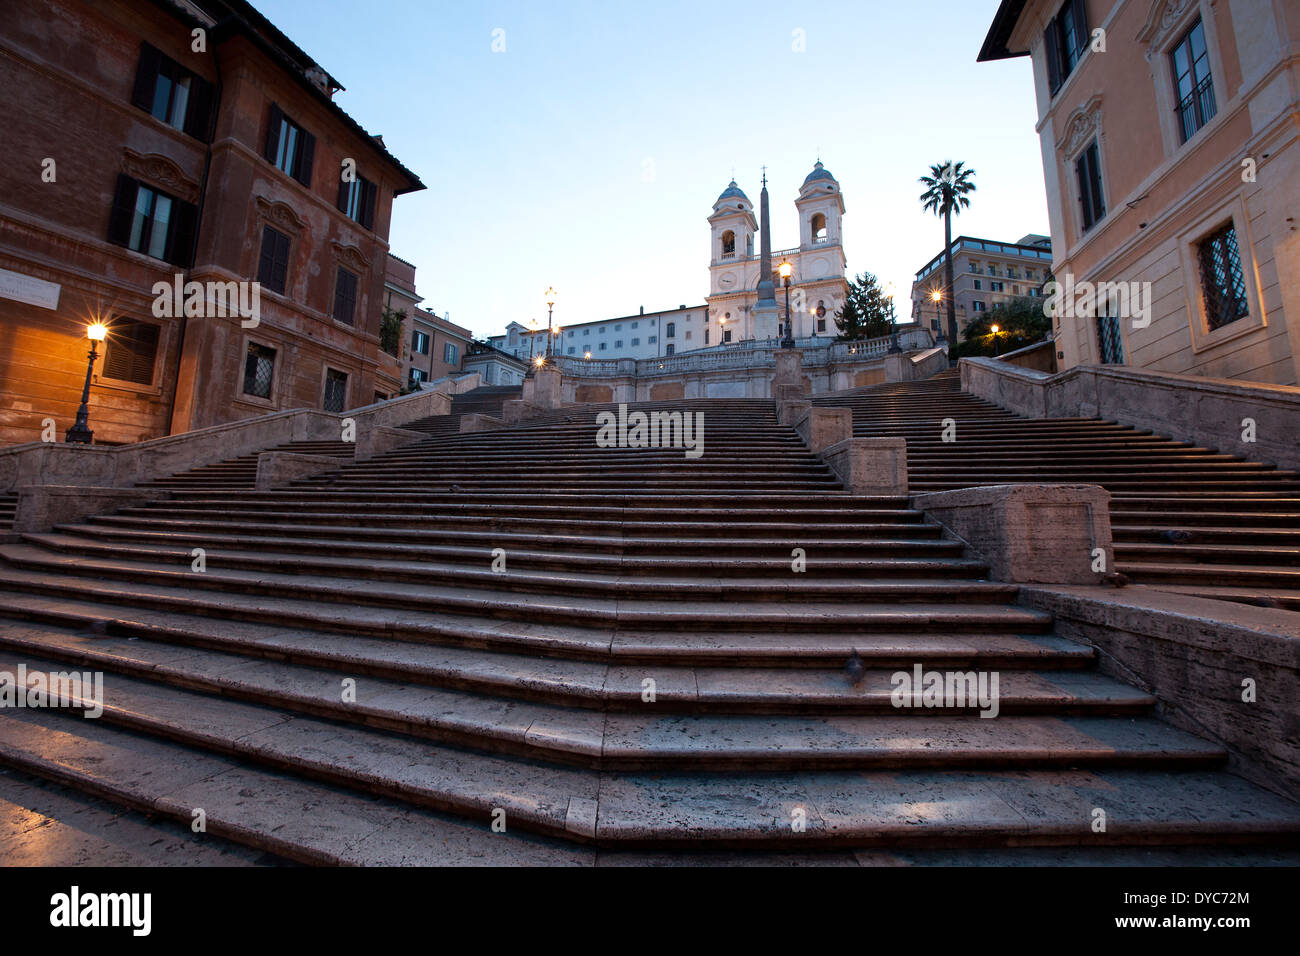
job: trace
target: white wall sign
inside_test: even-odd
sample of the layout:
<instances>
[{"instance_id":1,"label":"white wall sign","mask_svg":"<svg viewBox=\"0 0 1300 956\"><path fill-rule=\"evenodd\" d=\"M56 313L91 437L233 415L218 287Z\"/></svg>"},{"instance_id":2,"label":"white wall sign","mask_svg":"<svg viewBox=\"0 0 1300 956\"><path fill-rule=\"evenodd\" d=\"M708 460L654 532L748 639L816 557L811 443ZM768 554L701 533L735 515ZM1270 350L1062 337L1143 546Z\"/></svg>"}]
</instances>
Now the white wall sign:
<instances>
[{"instance_id":1,"label":"white wall sign","mask_svg":"<svg viewBox=\"0 0 1300 956\"><path fill-rule=\"evenodd\" d=\"M61 288L59 284L53 283L0 268L0 297L9 299L53 310L57 308Z\"/></svg>"}]
</instances>

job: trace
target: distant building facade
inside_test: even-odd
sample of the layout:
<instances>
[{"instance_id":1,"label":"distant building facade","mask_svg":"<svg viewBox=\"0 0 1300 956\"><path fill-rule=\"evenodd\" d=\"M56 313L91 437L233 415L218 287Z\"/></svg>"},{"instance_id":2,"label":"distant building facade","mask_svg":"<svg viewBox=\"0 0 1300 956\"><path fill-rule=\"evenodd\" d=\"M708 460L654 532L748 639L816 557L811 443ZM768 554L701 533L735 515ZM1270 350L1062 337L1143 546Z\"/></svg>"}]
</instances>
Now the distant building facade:
<instances>
[{"instance_id":1,"label":"distant building facade","mask_svg":"<svg viewBox=\"0 0 1300 956\"><path fill-rule=\"evenodd\" d=\"M338 83L244 0L192 0L177 4L132 0L15 0L6 7L0 119L7 159L0 171L0 442L38 440L45 420L53 420L60 436L76 413L86 369L86 325L98 318L110 325L90 393L90 422L97 442L127 443L294 407L342 410L395 394L402 385L401 362L378 347L390 216L394 197L423 187L419 180L332 101ZM202 283L190 307L166 309L154 286ZM249 303L253 281L261 283L256 321L227 309L232 291Z\"/></svg>"},{"instance_id":2,"label":"distant building facade","mask_svg":"<svg viewBox=\"0 0 1300 956\"><path fill-rule=\"evenodd\" d=\"M653 358L718 344L716 331L711 340L705 305L681 306L675 309L636 314L561 327L553 346L554 354L580 358ZM505 334L489 337L488 341L495 347L527 361L546 353L547 330L544 325L535 329L513 321L507 326Z\"/></svg>"},{"instance_id":3,"label":"distant building facade","mask_svg":"<svg viewBox=\"0 0 1300 956\"><path fill-rule=\"evenodd\" d=\"M773 339L782 335L787 321L783 281L777 272L780 263L789 261L793 268L790 309L793 316L793 333L796 338L837 334L833 315L842 308L847 295L846 264L842 242L842 219L845 207L839 183L819 160L805 179L795 201L800 227L799 246L772 250L772 280L776 286L777 324L764 329L754 313L761 278L760 235L753 204L733 179L716 201L709 219L711 236L710 292L706 299L708 329L724 343Z\"/></svg>"},{"instance_id":4,"label":"distant building facade","mask_svg":"<svg viewBox=\"0 0 1300 956\"><path fill-rule=\"evenodd\" d=\"M993 306L1018 297L1039 297L1041 287L1048 277L1052 261L1051 240L1045 236L1030 234L1013 243L1000 242L964 236L954 239L952 247L954 289L950 291L945 288L944 256L942 251L916 273L911 292L911 319L937 335L941 330L949 294L955 299L958 336L969 322Z\"/></svg>"},{"instance_id":5,"label":"distant building facade","mask_svg":"<svg viewBox=\"0 0 1300 956\"><path fill-rule=\"evenodd\" d=\"M415 390L423 384L460 371L462 362L473 340L472 332L421 306L423 299L416 291L416 266L389 253L385 282L385 308L405 314L400 350L404 391Z\"/></svg>"},{"instance_id":6,"label":"distant building facade","mask_svg":"<svg viewBox=\"0 0 1300 956\"><path fill-rule=\"evenodd\" d=\"M466 373L479 372L483 386L510 386L522 384L527 374L529 363L527 359L498 349L485 342L474 342L469 347L462 364L462 371Z\"/></svg>"},{"instance_id":7,"label":"distant building facade","mask_svg":"<svg viewBox=\"0 0 1300 956\"><path fill-rule=\"evenodd\" d=\"M1053 320L1059 364L1120 363L1155 370L1287 385L1300 383L1300 86L1300 4L1286 0L1003 0L981 50L980 61L1028 55L1032 61L1057 279L1076 288ZM1111 282L1095 307L1085 297Z\"/></svg>"}]
</instances>

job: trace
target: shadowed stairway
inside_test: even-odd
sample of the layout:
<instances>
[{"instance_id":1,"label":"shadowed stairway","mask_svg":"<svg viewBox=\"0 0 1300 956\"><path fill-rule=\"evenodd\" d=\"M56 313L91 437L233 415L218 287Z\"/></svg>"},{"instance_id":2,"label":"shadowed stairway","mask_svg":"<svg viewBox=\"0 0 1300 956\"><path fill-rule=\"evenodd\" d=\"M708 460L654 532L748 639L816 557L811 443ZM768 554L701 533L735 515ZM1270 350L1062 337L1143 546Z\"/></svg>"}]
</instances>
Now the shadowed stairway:
<instances>
[{"instance_id":1,"label":"shadowed stairway","mask_svg":"<svg viewBox=\"0 0 1300 956\"><path fill-rule=\"evenodd\" d=\"M704 413L704 456L689 460L681 449L597 448L594 407L564 409L560 419L489 432L444 434L273 491L173 485L172 496L0 545L0 667L105 672L105 713L94 721L66 709L9 709L0 714L0 762L119 803L185 821L202 807L211 833L296 860L352 863L577 862L584 847L809 851L830 847L1110 846L1292 840L1300 829L1300 808L1223 771L1222 748L1161 723L1149 696L1097 672L1093 649L1055 636L1051 616L1014 605L1016 587L988 581L985 569L900 498L851 497L764 401L718 400L638 406ZM944 709L892 706L892 674L914 668L999 673L998 716L980 717L978 702ZM193 548L205 549L206 570L194 571Z\"/></svg>"}]
</instances>

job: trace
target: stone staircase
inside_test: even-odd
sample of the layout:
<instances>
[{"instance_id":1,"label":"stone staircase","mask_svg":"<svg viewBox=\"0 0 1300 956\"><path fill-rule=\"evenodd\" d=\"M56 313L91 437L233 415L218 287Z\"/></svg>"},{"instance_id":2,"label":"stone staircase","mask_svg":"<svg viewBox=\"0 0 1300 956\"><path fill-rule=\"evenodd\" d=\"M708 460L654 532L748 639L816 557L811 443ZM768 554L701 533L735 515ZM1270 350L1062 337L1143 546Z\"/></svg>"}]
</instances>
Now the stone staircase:
<instances>
[{"instance_id":1,"label":"stone staircase","mask_svg":"<svg viewBox=\"0 0 1300 956\"><path fill-rule=\"evenodd\" d=\"M168 488L172 496L0 545L0 670L104 672L105 712L93 721L70 709L9 709L0 714L0 763L119 804L185 822L201 807L214 836L309 863L581 862L589 848L694 853L706 848L809 853L833 847L1138 846L1295 841L1300 808L1223 771L1224 750L1159 721L1150 696L1098 673L1093 649L1055 636L1051 616L1015 605L1016 587L989 581L985 569L901 498L850 497L765 401L713 400L636 406L643 410L704 412L705 455L692 461L679 449L597 448L594 406L566 409L562 418L491 432L442 435L269 492L217 485ZM975 703L941 709L894 707L893 674L914 668L999 673L999 716L986 720ZM206 549L206 571L193 571L193 548Z\"/></svg>"},{"instance_id":2,"label":"stone staircase","mask_svg":"<svg viewBox=\"0 0 1300 956\"><path fill-rule=\"evenodd\" d=\"M139 483L138 487L166 489L250 489L255 487L259 457L263 452L256 452L212 464L201 466L173 475ZM280 451L331 457L350 458L354 456L355 444L341 441L301 441L288 443L263 450Z\"/></svg>"},{"instance_id":3,"label":"stone staircase","mask_svg":"<svg viewBox=\"0 0 1300 956\"><path fill-rule=\"evenodd\" d=\"M15 492L7 494L0 494L0 535L6 534L12 529L17 507L18 496Z\"/></svg>"},{"instance_id":4,"label":"stone staircase","mask_svg":"<svg viewBox=\"0 0 1300 956\"><path fill-rule=\"evenodd\" d=\"M1300 478L1294 473L1100 419L1027 419L961 391L959 374L954 369L924 381L887 385L814 398L815 405L852 407L856 436L904 436L908 441L909 488L916 493L1004 483L1096 483L1109 490L1117 569L1135 582L1198 595L1300 610ZM954 422L954 441L943 441L944 419Z\"/></svg>"},{"instance_id":5,"label":"stone staircase","mask_svg":"<svg viewBox=\"0 0 1300 956\"><path fill-rule=\"evenodd\" d=\"M477 413L499 418L505 401L521 397L522 386L481 386L475 389L452 396L450 415L430 416L405 424L400 427L423 432L432 437L455 434L459 432L460 417L466 414Z\"/></svg>"}]
</instances>

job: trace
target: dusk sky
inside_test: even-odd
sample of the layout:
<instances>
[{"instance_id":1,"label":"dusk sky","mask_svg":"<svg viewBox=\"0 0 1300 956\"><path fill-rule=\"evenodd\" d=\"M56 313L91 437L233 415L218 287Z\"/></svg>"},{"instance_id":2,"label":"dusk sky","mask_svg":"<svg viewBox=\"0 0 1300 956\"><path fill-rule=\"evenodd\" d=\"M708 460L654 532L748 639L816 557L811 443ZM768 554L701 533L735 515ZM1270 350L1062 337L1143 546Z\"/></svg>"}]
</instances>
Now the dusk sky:
<instances>
[{"instance_id":1,"label":"dusk sky","mask_svg":"<svg viewBox=\"0 0 1300 956\"><path fill-rule=\"evenodd\" d=\"M362 18L348 5L305 0L258 0L259 9L348 89L335 100L425 181L426 191L397 198L390 240L393 253L415 264L423 304L482 335L500 332L509 320L546 319L543 291L557 287L556 323L563 325L702 302L708 291L709 230L706 219L732 174L757 206L762 165L768 166L774 249L799 242L793 199L818 156L841 183L847 209L843 226L849 278L867 270L897 284L900 300L908 297L912 275L942 248L942 222L920 209L918 176L945 159L962 160L977 170L973 207L955 220L953 232L1009 241L1048 227L1029 60L976 64L976 56L998 4L995 0L947 0L926 4L852 0L782 3L449 2L444 0L372 0ZM806 50L795 52L800 30Z\"/></svg>"}]
</instances>

